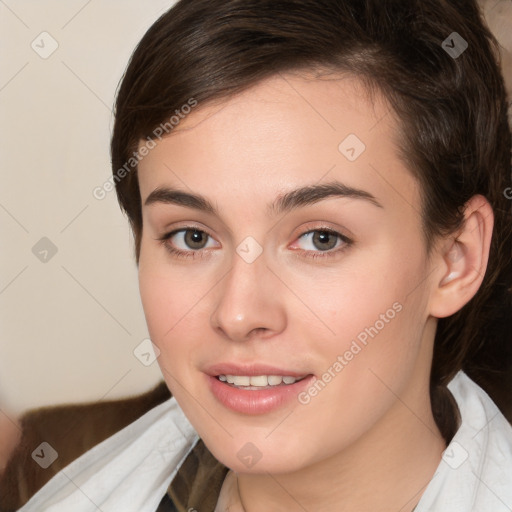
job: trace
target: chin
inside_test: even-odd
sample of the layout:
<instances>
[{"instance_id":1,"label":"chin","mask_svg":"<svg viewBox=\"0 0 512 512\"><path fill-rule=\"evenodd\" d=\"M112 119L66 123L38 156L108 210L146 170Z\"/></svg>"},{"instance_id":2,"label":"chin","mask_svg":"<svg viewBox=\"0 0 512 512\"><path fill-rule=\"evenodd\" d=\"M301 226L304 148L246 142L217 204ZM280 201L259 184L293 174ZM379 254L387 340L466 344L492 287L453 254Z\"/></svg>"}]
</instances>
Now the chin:
<instances>
[{"instance_id":1,"label":"chin","mask_svg":"<svg viewBox=\"0 0 512 512\"><path fill-rule=\"evenodd\" d=\"M269 473L273 474L286 473L297 471L312 463L312 458L308 458L304 450L304 445L297 446L293 445L283 446L282 442L257 441L259 440L250 441L247 436L243 440L233 439L220 445L210 440L206 437L202 439L214 457L227 467L238 473L251 474L264 474Z\"/></svg>"}]
</instances>

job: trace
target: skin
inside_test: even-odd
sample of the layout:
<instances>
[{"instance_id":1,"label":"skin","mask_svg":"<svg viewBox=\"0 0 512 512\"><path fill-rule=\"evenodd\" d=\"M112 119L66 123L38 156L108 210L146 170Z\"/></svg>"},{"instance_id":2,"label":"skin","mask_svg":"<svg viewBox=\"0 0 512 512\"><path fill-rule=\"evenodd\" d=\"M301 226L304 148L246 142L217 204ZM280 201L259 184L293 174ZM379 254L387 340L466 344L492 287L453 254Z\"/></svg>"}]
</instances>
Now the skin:
<instances>
[{"instance_id":1,"label":"skin","mask_svg":"<svg viewBox=\"0 0 512 512\"><path fill-rule=\"evenodd\" d=\"M21 430L18 422L16 418L7 412L0 410L0 477L1 477L5 469L12 454L19 443L21 436Z\"/></svg>"},{"instance_id":2,"label":"skin","mask_svg":"<svg viewBox=\"0 0 512 512\"><path fill-rule=\"evenodd\" d=\"M161 352L158 360L168 387L214 456L238 475L238 486L228 479L222 493L226 503L241 501L246 511L412 510L437 468L446 445L432 417L428 384L437 318L454 314L478 291L485 270L493 222L492 210L484 197L476 196L467 204L465 229L438 242L429 259L421 232L420 187L399 158L396 147L398 125L384 100L377 95L373 104L357 80L343 75L327 81L306 73L275 76L228 100L196 108L138 164L142 202L155 188L167 186L204 195L217 207L220 216L179 205L156 203L143 207L143 231L139 267L140 292L151 338ZM205 366L219 362L260 362L322 376L365 328L371 326L398 301L403 308L306 406L296 401L269 413L249 416L224 408L205 385ZM279 216L270 216L265 205L291 189L335 180L366 191L375 197L383 208L358 198L330 197ZM174 257L158 237L189 224L208 233L201 250L185 244L183 232L166 241L167 245L196 254L188 259ZM345 244L338 238L329 250L300 235L324 228L335 230L354 241L341 252L333 253ZM367 149L352 163L337 148L348 134L356 134ZM264 250L250 265L236 253L236 247L250 235ZM258 448L262 458L249 469L236 455L248 441ZM312 253L324 256L315 259L305 256Z\"/></svg>"}]
</instances>

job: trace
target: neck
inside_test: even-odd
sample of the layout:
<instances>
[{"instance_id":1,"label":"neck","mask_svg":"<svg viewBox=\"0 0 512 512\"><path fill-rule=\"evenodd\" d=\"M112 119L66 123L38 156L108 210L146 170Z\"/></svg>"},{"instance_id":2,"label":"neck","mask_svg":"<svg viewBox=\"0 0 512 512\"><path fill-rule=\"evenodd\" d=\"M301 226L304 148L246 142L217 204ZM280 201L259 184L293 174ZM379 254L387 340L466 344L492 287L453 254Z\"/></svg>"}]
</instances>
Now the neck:
<instances>
[{"instance_id":1,"label":"neck","mask_svg":"<svg viewBox=\"0 0 512 512\"><path fill-rule=\"evenodd\" d=\"M429 368L415 368L410 385L383 417L374 426L347 449L319 462L291 473L269 474L238 474L238 487L241 501L246 512L260 512L264 510L301 512L305 510L346 512L357 510L370 510L412 512L439 465L446 444L433 418L429 392Z\"/></svg>"}]
</instances>

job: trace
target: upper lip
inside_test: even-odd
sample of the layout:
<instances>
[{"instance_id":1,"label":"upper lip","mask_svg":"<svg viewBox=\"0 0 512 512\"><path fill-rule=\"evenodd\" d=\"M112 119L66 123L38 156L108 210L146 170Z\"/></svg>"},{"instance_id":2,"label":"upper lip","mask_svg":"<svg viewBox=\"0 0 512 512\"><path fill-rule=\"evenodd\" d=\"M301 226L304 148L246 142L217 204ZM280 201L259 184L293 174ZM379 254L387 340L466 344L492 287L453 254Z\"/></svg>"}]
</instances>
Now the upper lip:
<instances>
[{"instance_id":1,"label":"upper lip","mask_svg":"<svg viewBox=\"0 0 512 512\"><path fill-rule=\"evenodd\" d=\"M249 376L272 375L280 376L303 377L310 374L308 371L296 371L279 368L271 365L255 363L249 364L223 363L219 363L208 366L204 371L205 373L211 376L215 377L219 375Z\"/></svg>"}]
</instances>

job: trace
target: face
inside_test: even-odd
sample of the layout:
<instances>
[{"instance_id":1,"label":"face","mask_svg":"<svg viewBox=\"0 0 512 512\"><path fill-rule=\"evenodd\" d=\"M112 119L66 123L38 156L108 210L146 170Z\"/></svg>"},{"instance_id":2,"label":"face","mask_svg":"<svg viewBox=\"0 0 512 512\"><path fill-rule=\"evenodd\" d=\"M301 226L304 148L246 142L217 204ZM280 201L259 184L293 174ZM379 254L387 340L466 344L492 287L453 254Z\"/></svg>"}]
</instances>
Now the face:
<instances>
[{"instance_id":1,"label":"face","mask_svg":"<svg viewBox=\"0 0 512 512\"><path fill-rule=\"evenodd\" d=\"M347 450L393 420L399 400L428 380L431 332L427 332L430 269L421 230L419 186L399 158L396 147L397 125L385 102L377 97L372 105L358 81L347 76L328 80L289 74L268 79L249 90L216 105L198 106L139 163L139 179L143 208L143 230L139 267L140 292L151 339L160 350L159 363L168 387L212 453L227 466L239 472L281 472L297 470Z\"/></svg>"}]
</instances>

